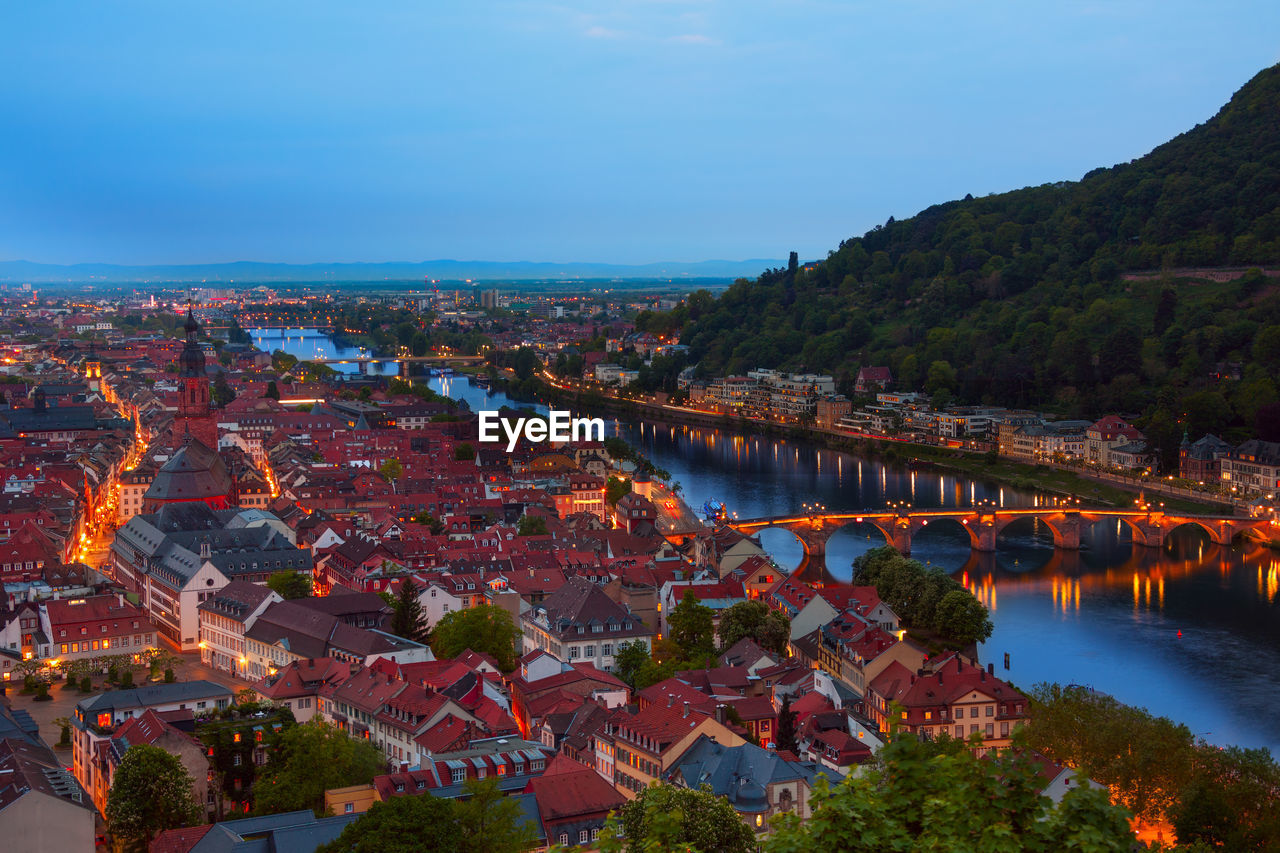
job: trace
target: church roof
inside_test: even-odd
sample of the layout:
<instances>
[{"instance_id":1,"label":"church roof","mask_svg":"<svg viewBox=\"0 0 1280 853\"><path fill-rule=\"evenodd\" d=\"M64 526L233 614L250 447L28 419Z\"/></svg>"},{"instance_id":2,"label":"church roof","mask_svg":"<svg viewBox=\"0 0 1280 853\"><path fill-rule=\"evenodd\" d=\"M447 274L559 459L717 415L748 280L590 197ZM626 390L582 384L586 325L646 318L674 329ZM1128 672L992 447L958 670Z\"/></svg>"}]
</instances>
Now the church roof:
<instances>
[{"instance_id":1,"label":"church roof","mask_svg":"<svg viewBox=\"0 0 1280 853\"><path fill-rule=\"evenodd\" d=\"M220 455L193 436L159 471L144 495L144 500L171 501L190 501L229 496L232 491L232 480Z\"/></svg>"}]
</instances>

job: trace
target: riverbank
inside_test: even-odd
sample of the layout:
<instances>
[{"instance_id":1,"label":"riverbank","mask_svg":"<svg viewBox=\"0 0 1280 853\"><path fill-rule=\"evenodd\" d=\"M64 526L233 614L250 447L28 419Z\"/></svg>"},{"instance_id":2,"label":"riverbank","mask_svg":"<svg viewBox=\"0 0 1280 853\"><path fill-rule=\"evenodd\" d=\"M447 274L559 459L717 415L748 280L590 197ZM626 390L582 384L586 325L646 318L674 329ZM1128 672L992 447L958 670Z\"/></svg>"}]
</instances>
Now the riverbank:
<instances>
[{"instance_id":1,"label":"riverbank","mask_svg":"<svg viewBox=\"0 0 1280 853\"><path fill-rule=\"evenodd\" d=\"M1234 514L1230 504L1164 493L1164 486L1154 482L1110 483L1068 469L1024 463L1005 458L992 458L991 454L894 440L862 437L811 426L790 425L753 418L707 413L670 405L614 398L594 391L585 392L553 386L540 381L540 394L545 402L593 414L603 413L653 423L674 423L738 433L804 441L825 448L871 458L934 467L1010 486L1078 498L1084 503L1128 507L1140 493L1151 499L1158 493L1166 510L1192 514Z\"/></svg>"}]
</instances>

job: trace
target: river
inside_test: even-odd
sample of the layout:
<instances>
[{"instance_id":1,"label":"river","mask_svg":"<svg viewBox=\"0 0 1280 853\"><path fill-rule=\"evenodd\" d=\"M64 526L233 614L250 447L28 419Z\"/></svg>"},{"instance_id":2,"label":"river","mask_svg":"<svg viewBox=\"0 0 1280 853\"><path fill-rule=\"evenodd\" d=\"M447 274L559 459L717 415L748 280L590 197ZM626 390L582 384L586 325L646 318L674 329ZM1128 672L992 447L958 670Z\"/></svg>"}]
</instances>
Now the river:
<instances>
[{"instance_id":1,"label":"river","mask_svg":"<svg viewBox=\"0 0 1280 853\"><path fill-rule=\"evenodd\" d=\"M936 524L914 537L912 557L953 572L990 608L995 633L979 652L1006 680L1025 688L1044 680L1087 685L1185 724L1209 742L1280 750L1280 711L1274 700L1280 667L1280 553L1253 545L1216 546L1201 530L1180 528L1161 549L1134 546L1123 526L1094 525L1078 553L1054 550L1050 534L1029 520L1012 525L1001 537L996 554L973 554L959 525ZM1006 506L1030 506L1049 497L928 469L914 470L786 440L733 436L696 427L610 422L614 431L671 474L695 509L712 500L744 518L798 512L806 502L841 511L882 508L892 501L907 501L917 507L956 507L987 499ZM847 581L854 556L885 541L877 530L851 527L833 536L825 562L836 579ZM260 349L283 349L301 357L348 357L352 352L336 350L324 335L294 331L290 336L252 333ZM475 410L513 404L503 395L472 386L464 377L435 377L428 380L434 390L465 401ZM764 531L761 542L783 568L796 567L803 552L787 531ZM1007 652L1011 669L1001 669Z\"/></svg>"}]
</instances>

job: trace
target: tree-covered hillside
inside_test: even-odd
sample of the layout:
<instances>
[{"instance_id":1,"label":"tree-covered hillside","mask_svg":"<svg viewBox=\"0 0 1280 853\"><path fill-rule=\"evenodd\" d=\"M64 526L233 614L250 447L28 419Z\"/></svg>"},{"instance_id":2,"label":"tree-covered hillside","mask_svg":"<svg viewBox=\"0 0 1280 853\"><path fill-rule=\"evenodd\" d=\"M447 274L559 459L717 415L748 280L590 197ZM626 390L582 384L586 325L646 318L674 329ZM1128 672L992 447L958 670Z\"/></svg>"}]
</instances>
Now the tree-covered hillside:
<instances>
[{"instance_id":1,"label":"tree-covered hillside","mask_svg":"<svg viewBox=\"0 0 1280 853\"><path fill-rule=\"evenodd\" d=\"M1043 406L1081 417L1115 409L1174 421L1191 414L1190 428L1251 432L1257 406L1277 399L1274 376L1280 369L1280 281L1246 269L1280 264L1280 72L1280 65L1257 74L1215 117L1132 162L1090 172L1081 180L944 203L844 242L822 262L767 271L754 281L740 280L716 299L700 292L674 313L640 315L639 326L663 332L678 330L706 375L763 366L833 372L849 387L859 365L888 365L904 388L924 388L945 400ZM1213 377L1219 362L1244 363L1243 381L1224 383ZM1230 266L1242 269L1236 281L1214 281L1192 270Z\"/></svg>"}]
</instances>

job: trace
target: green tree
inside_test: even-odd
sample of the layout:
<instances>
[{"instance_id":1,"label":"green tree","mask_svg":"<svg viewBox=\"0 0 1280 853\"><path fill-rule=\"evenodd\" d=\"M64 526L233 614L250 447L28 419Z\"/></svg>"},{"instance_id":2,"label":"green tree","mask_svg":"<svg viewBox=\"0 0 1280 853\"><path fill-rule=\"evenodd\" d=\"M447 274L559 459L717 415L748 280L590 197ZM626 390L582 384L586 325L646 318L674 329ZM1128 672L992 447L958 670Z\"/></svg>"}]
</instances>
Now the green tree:
<instances>
[{"instance_id":1,"label":"green tree","mask_svg":"<svg viewBox=\"0 0 1280 853\"><path fill-rule=\"evenodd\" d=\"M718 631L722 648L727 649L745 637L753 640L762 648L777 655L785 655L790 633L789 621L786 616L771 609L759 601L747 601L738 603L725 610L721 617Z\"/></svg>"},{"instance_id":2,"label":"green tree","mask_svg":"<svg viewBox=\"0 0 1280 853\"><path fill-rule=\"evenodd\" d=\"M1115 799L1148 824L1160 823L1192 781L1195 753L1191 730L1168 719L1155 717L1145 710L1125 705L1107 695L1080 687L1038 684L1030 691L1032 724L1027 732L1027 744L1059 763L1081 769L1088 777L1110 788Z\"/></svg>"},{"instance_id":3,"label":"green tree","mask_svg":"<svg viewBox=\"0 0 1280 853\"><path fill-rule=\"evenodd\" d=\"M615 652L613 674L633 689L637 689L635 680L646 664L651 662L651 655L647 643L638 640L619 645Z\"/></svg>"},{"instance_id":4,"label":"green tree","mask_svg":"<svg viewBox=\"0 0 1280 853\"><path fill-rule=\"evenodd\" d=\"M275 380L269 380L265 389L264 394L265 397L279 401L280 399L280 393L277 384Z\"/></svg>"},{"instance_id":5,"label":"green tree","mask_svg":"<svg viewBox=\"0 0 1280 853\"><path fill-rule=\"evenodd\" d=\"M269 588L287 600L299 599L311 596L313 589L312 578L297 571L276 572L269 576L267 584Z\"/></svg>"},{"instance_id":6,"label":"green tree","mask_svg":"<svg viewBox=\"0 0 1280 853\"><path fill-rule=\"evenodd\" d=\"M235 392L229 385L225 371L219 370L212 384L211 394L211 398L214 404L219 407L224 407L234 400L236 396Z\"/></svg>"},{"instance_id":7,"label":"green tree","mask_svg":"<svg viewBox=\"0 0 1280 853\"><path fill-rule=\"evenodd\" d=\"M630 480L610 476L607 480L606 485L605 494L606 500L609 506L615 506L620 499L632 491L632 484Z\"/></svg>"},{"instance_id":8,"label":"green tree","mask_svg":"<svg viewBox=\"0 0 1280 853\"><path fill-rule=\"evenodd\" d=\"M958 643L965 644L984 641L990 637L993 629L986 607L965 589L952 589L944 594L936 605L934 627L938 633Z\"/></svg>"},{"instance_id":9,"label":"green tree","mask_svg":"<svg viewBox=\"0 0 1280 853\"><path fill-rule=\"evenodd\" d=\"M1180 844L1202 843L1214 848L1229 850L1280 850L1280 768L1267 749L1220 748L1201 742L1194 749L1192 782L1179 795L1169 814Z\"/></svg>"},{"instance_id":10,"label":"green tree","mask_svg":"<svg viewBox=\"0 0 1280 853\"><path fill-rule=\"evenodd\" d=\"M714 652L715 629L712 610L699 602L698 598L691 589L686 589L680 603L666 616L670 639L688 660L695 660L709 656Z\"/></svg>"},{"instance_id":11,"label":"green tree","mask_svg":"<svg viewBox=\"0 0 1280 853\"><path fill-rule=\"evenodd\" d=\"M469 779L465 782L463 797L456 802L455 813L464 841L458 849L464 853L521 853L533 846L536 840L534 829L525 819L524 813L516 799L507 797L499 786L497 778L490 777L483 780Z\"/></svg>"},{"instance_id":12,"label":"green tree","mask_svg":"<svg viewBox=\"0 0 1280 853\"><path fill-rule=\"evenodd\" d=\"M454 853L463 849L466 842L457 819L457 803L452 800L423 794L392 797L385 801L374 802L366 813L343 829L339 837L318 849L315 853Z\"/></svg>"},{"instance_id":13,"label":"green tree","mask_svg":"<svg viewBox=\"0 0 1280 853\"><path fill-rule=\"evenodd\" d=\"M160 748L144 744L136 744L128 748L114 776L105 811L111 833L117 838L141 844L145 850L156 833L189 825L200 819L200 809L192 794L192 780L177 757Z\"/></svg>"},{"instance_id":14,"label":"green tree","mask_svg":"<svg viewBox=\"0 0 1280 853\"><path fill-rule=\"evenodd\" d=\"M488 654L495 658L503 672L509 672L515 668L516 659L515 646L521 636L509 612L502 608L488 604L477 606L445 614L433 629L431 646L436 656L442 659L452 659L467 650Z\"/></svg>"},{"instance_id":15,"label":"green tree","mask_svg":"<svg viewBox=\"0 0 1280 853\"><path fill-rule=\"evenodd\" d=\"M524 515L519 520L517 524L517 534L520 536L540 536L548 534L546 519L540 515Z\"/></svg>"},{"instance_id":16,"label":"green tree","mask_svg":"<svg viewBox=\"0 0 1280 853\"><path fill-rule=\"evenodd\" d=\"M426 617L419 601L420 588L412 576L406 576L403 580L395 600L390 629L390 633L418 642L429 643L430 629L426 622Z\"/></svg>"},{"instance_id":17,"label":"green tree","mask_svg":"<svg viewBox=\"0 0 1280 853\"><path fill-rule=\"evenodd\" d=\"M274 350L271 356L272 366L279 373L285 373L292 369L298 362L297 357L282 350Z\"/></svg>"},{"instance_id":18,"label":"green tree","mask_svg":"<svg viewBox=\"0 0 1280 853\"><path fill-rule=\"evenodd\" d=\"M779 712L777 734L777 749L781 751L787 750L798 755L798 745L796 739L796 714L791 708L791 696L789 692L784 697L783 703Z\"/></svg>"},{"instance_id":19,"label":"green tree","mask_svg":"<svg viewBox=\"0 0 1280 853\"><path fill-rule=\"evenodd\" d=\"M398 459L390 458L383 462L379 469L380 476L389 483L393 485L393 493L394 491L396 482L403 476L404 470L403 466Z\"/></svg>"},{"instance_id":20,"label":"green tree","mask_svg":"<svg viewBox=\"0 0 1280 853\"><path fill-rule=\"evenodd\" d=\"M700 853L749 853L756 850L756 838L726 798L716 797L707 786L696 790L665 784L653 784L641 792L639 796L622 807L619 816L611 817L600 839L599 849L605 853L670 853L689 851ZM838 845L827 849L845 849Z\"/></svg>"},{"instance_id":21,"label":"green tree","mask_svg":"<svg viewBox=\"0 0 1280 853\"><path fill-rule=\"evenodd\" d=\"M476 457L476 452L474 446L469 443L463 442L458 445L455 449L454 456L455 461L473 461Z\"/></svg>"},{"instance_id":22,"label":"green tree","mask_svg":"<svg viewBox=\"0 0 1280 853\"><path fill-rule=\"evenodd\" d=\"M1010 751L979 758L956 742L928 743L909 735L892 736L873 766L832 786L820 778L810 799L812 815L804 821L794 812L775 817L775 831L765 848L771 853L796 853L815 850L867 851L992 851L1128 853L1135 841L1124 809L1111 805L1102 788L1073 787L1057 807L1037 791L1037 765L1023 754Z\"/></svg>"},{"instance_id":23,"label":"green tree","mask_svg":"<svg viewBox=\"0 0 1280 853\"><path fill-rule=\"evenodd\" d=\"M410 518L414 523L423 525L430 528L432 535L438 535L444 531L444 523L425 510L422 510Z\"/></svg>"},{"instance_id":24,"label":"green tree","mask_svg":"<svg viewBox=\"0 0 1280 853\"><path fill-rule=\"evenodd\" d=\"M370 741L352 738L328 722L313 720L307 723L289 727L281 734L279 758L273 769L268 769L254 786L256 809L259 814L271 814L309 808L319 815L324 810L324 791L333 788L367 784L377 775L386 772L386 760L381 750Z\"/></svg>"}]
</instances>

